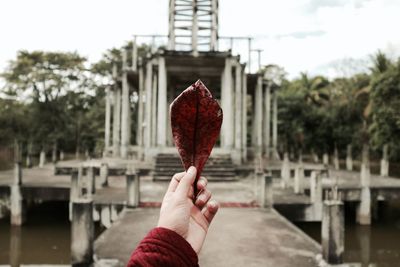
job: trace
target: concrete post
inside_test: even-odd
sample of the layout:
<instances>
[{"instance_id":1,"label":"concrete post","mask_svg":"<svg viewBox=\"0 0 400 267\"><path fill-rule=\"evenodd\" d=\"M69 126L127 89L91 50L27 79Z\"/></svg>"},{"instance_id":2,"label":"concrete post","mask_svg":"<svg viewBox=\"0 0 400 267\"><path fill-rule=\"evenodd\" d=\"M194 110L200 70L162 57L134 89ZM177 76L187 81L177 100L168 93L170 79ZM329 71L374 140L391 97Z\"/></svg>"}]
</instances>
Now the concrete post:
<instances>
[{"instance_id":1,"label":"concrete post","mask_svg":"<svg viewBox=\"0 0 400 267\"><path fill-rule=\"evenodd\" d=\"M339 155L337 147L335 145L334 152L334 167L337 171L338 170L340 169L339 162Z\"/></svg>"},{"instance_id":2,"label":"concrete post","mask_svg":"<svg viewBox=\"0 0 400 267\"><path fill-rule=\"evenodd\" d=\"M95 179L95 171L93 166L87 168L86 181L86 194L90 197L88 198L92 197L93 194L95 194L95 186L96 188Z\"/></svg>"},{"instance_id":3,"label":"concrete post","mask_svg":"<svg viewBox=\"0 0 400 267\"><path fill-rule=\"evenodd\" d=\"M13 184L16 185L21 185L22 183L22 166L21 162L15 162L14 165L14 179Z\"/></svg>"},{"instance_id":4,"label":"concrete post","mask_svg":"<svg viewBox=\"0 0 400 267\"><path fill-rule=\"evenodd\" d=\"M136 40L136 36L135 36L133 41L132 48L132 66L131 68L133 72L136 72L137 71L138 55L137 44Z\"/></svg>"},{"instance_id":5,"label":"concrete post","mask_svg":"<svg viewBox=\"0 0 400 267\"><path fill-rule=\"evenodd\" d=\"M269 83L266 87L265 100L265 114L264 116L265 118L264 122L265 126L264 130L265 148L265 154L268 159L271 155L270 151L271 145L271 141L270 137L271 131L271 89Z\"/></svg>"},{"instance_id":6,"label":"concrete post","mask_svg":"<svg viewBox=\"0 0 400 267\"><path fill-rule=\"evenodd\" d=\"M263 189L261 186L261 182L263 179L264 174L262 170L261 169L256 167L255 171L254 182L254 189L256 202L262 206L263 204L263 197L261 193L262 193Z\"/></svg>"},{"instance_id":7,"label":"concrete post","mask_svg":"<svg viewBox=\"0 0 400 267\"><path fill-rule=\"evenodd\" d=\"M296 167L295 171L294 184L294 193L297 194L304 194L304 167L302 162L300 162Z\"/></svg>"},{"instance_id":8,"label":"concrete post","mask_svg":"<svg viewBox=\"0 0 400 267\"><path fill-rule=\"evenodd\" d=\"M262 203L261 201L262 207L270 209L271 208L273 208L273 180L271 175L269 174L265 174L261 179L261 197Z\"/></svg>"},{"instance_id":9,"label":"concrete post","mask_svg":"<svg viewBox=\"0 0 400 267\"><path fill-rule=\"evenodd\" d=\"M40 152L39 164L39 168L43 168L46 162L46 155L44 150L42 149Z\"/></svg>"},{"instance_id":10,"label":"concrete post","mask_svg":"<svg viewBox=\"0 0 400 267\"><path fill-rule=\"evenodd\" d=\"M143 160L143 150L144 142L143 138L144 136L143 132L144 118L144 111L143 113L144 105L144 72L142 62L142 58L139 58L139 71L138 76L139 76L138 97L138 109L137 130L137 142L139 149L138 154L138 158L139 160Z\"/></svg>"},{"instance_id":11,"label":"concrete post","mask_svg":"<svg viewBox=\"0 0 400 267\"><path fill-rule=\"evenodd\" d=\"M279 160L278 147L278 99L277 92L276 88L273 92L272 100L273 102L273 123L272 128L273 126L273 135L272 139L273 147L273 152L274 158Z\"/></svg>"},{"instance_id":12,"label":"concrete post","mask_svg":"<svg viewBox=\"0 0 400 267\"><path fill-rule=\"evenodd\" d=\"M362 225L371 225L371 203L370 180L370 174L369 151L369 145L364 144L362 152L362 157L360 182L361 186L361 197L360 202L357 209L357 222Z\"/></svg>"},{"instance_id":13,"label":"concrete post","mask_svg":"<svg viewBox=\"0 0 400 267\"><path fill-rule=\"evenodd\" d=\"M108 179L109 171L108 164L106 163L101 163L100 170L100 178L101 186L103 187L107 187L108 185Z\"/></svg>"},{"instance_id":14,"label":"concrete post","mask_svg":"<svg viewBox=\"0 0 400 267\"><path fill-rule=\"evenodd\" d=\"M311 151L311 152L313 160L314 163L318 163L319 162L319 158L317 152L316 154L314 150Z\"/></svg>"},{"instance_id":15,"label":"concrete post","mask_svg":"<svg viewBox=\"0 0 400 267\"><path fill-rule=\"evenodd\" d=\"M57 143L55 143L53 144L52 155L52 162L53 164L57 162Z\"/></svg>"},{"instance_id":16,"label":"concrete post","mask_svg":"<svg viewBox=\"0 0 400 267\"><path fill-rule=\"evenodd\" d=\"M172 0L169 5L169 22L168 41L168 50L175 50L175 26L174 28L175 20L175 2L176 1Z\"/></svg>"},{"instance_id":17,"label":"concrete post","mask_svg":"<svg viewBox=\"0 0 400 267\"><path fill-rule=\"evenodd\" d=\"M313 206L314 217L317 221L322 219L322 212L323 206L322 208L323 197L322 178L319 172L315 171L311 171L310 182L310 200Z\"/></svg>"},{"instance_id":18,"label":"concrete post","mask_svg":"<svg viewBox=\"0 0 400 267\"><path fill-rule=\"evenodd\" d=\"M346 160L346 168L348 171L352 171L353 170L353 166L352 151L352 145L350 144L347 145Z\"/></svg>"},{"instance_id":19,"label":"concrete post","mask_svg":"<svg viewBox=\"0 0 400 267\"><path fill-rule=\"evenodd\" d=\"M105 140L104 142L105 150L107 153L110 147L110 140L111 120L111 91L109 87L106 88L105 103Z\"/></svg>"},{"instance_id":20,"label":"concrete post","mask_svg":"<svg viewBox=\"0 0 400 267\"><path fill-rule=\"evenodd\" d=\"M126 175L127 187L127 206L130 207L138 207L140 202L140 176L134 171L127 171Z\"/></svg>"},{"instance_id":21,"label":"concrete post","mask_svg":"<svg viewBox=\"0 0 400 267\"><path fill-rule=\"evenodd\" d=\"M21 226L26 220L26 215L24 207L23 198L22 192L20 184L14 184L10 186L10 192L11 190L10 199L11 204L10 207L10 214L11 212L10 219L11 225Z\"/></svg>"},{"instance_id":22,"label":"concrete post","mask_svg":"<svg viewBox=\"0 0 400 267\"><path fill-rule=\"evenodd\" d=\"M103 225L106 229L110 228L112 223L111 220L111 213L110 206L108 205L102 205L101 208L100 215L100 219L101 225Z\"/></svg>"},{"instance_id":23,"label":"concrete post","mask_svg":"<svg viewBox=\"0 0 400 267\"><path fill-rule=\"evenodd\" d=\"M145 100L146 98L145 113L145 122L146 120L145 127L144 142L145 152L150 148L151 144L151 123L152 117L151 119L152 114L151 114L152 92L152 75L153 77L152 70L152 63L150 59L146 64L146 68L145 87L146 93Z\"/></svg>"},{"instance_id":24,"label":"concrete post","mask_svg":"<svg viewBox=\"0 0 400 267\"><path fill-rule=\"evenodd\" d=\"M130 118L129 117L130 102L129 95L129 89L128 78L127 74L128 70L127 61L128 52L125 48L122 53L122 97L121 102L122 106L121 113L121 146L120 151L121 157L125 159L128 157L129 141L129 133L130 135L129 122Z\"/></svg>"},{"instance_id":25,"label":"concrete post","mask_svg":"<svg viewBox=\"0 0 400 267\"><path fill-rule=\"evenodd\" d=\"M218 0L211 0L211 31L210 50L213 51L218 50Z\"/></svg>"},{"instance_id":26,"label":"concrete post","mask_svg":"<svg viewBox=\"0 0 400 267\"><path fill-rule=\"evenodd\" d=\"M120 136L121 116L121 92L117 85L114 85L114 100L113 121L113 156L115 157L119 157L120 155Z\"/></svg>"},{"instance_id":27,"label":"concrete post","mask_svg":"<svg viewBox=\"0 0 400 267\"><path fill-rule=\"evenodd\" d=\"M197 11L198 9L197 5L197 1L192 1L192 6L193 10L192 17L192 36L191 40L192 48L192 52L193 56L198 56L198 32L199 28L198 21L198 15Z\"/></svg>"},{"instance_id":28,"label":"concrete post","mask_svg":"<svg viewBox=\"0 0 400 267\"><path fill-rule=\"evenodd\" d=\"M69 219L71 222L72 218L72 203L76 200L80 198L81 196L80 180L79 171L73 171L71 175L70 195L69 208Z\"/></svg>"},{"instance_id":29,"label":"concrete post","mask_svg":"<svg viewBox=\"0 0 400 267\"><path fill-rule=\"evenodd\" d=\"M234 124L235 133L234 144L235 150L232 158L235 164L240 165L242 162L242 154L241 156L242 148L242 127L241 129L242 124L241 122L242 116L241 111L242 113L242 101L243 103L242 96L242 71L241 66L239 62L237 62L235 68L235 94L234 99L235 97L235 111L234 115L235 119L235 126Z\"/></svg>"},{"instance_id":30,"label":"concrete post","mask_svg":"<svg viewBox=\"0 0 400 267\"><path fill-rule=\"evenodd\" d=\"M388 177L389 175L389 155L388 150L389 148L387 144L386 143L383 147L383 153L380 166L380 175L384 177Z\"/></svg>"},{"instance_id":31,"label":"concrete post","mask_svg":"<svg viewBox=\"0 0 400 267\"><path fill-rule=\"evenodd\" d=\"M242 103L242 158L243 162L247 162L247 129L248 125L247 124L247 76L245 72L243 66L242 76L243 74L242 81L243 98Z\"/></svg>"},{"instance_id":32,"label":"concrete post","mask_svg":"<svg viewBox=\"0 0 400 267\"><path fill-rule=\"evenodd\" d=\"M157 142L156 137L157 139L157 119L158 121L157 114L157 96L158 82L157 75L156 72L153 76L152 92L152 96L151 111L151 144L152 146L156 146Z\"/></svg>"},{"instance_id":33,"label":"concrete post","mask_svg":"<svg viewBox=\"0 0 400 267\"><path fill-rule=\"evenodd\" d=\"M29 142L27 146L26 164L27 169L32 167L32 142Z\"/></svg>"},{"instance_id":34,"label":"concrete post","mask_svg":"<svg viewBox=\"0 0 400 267\"><path fill-rule=\"evenodd\" d=\"M93 261L93 250L94 236L93 209L93 201L88 199L77 199L72 204L72 210L71 233L71 262L72 266L90 266Z\"/></svg>"},{"instance_id":35,"label":"concrete post","mask_svg":"<svg viewBox=\"0 0 400 267\"><path fill-rule=\"evenodd\" d=\"M325 165L329 165L329 157L328 153L325 152L323 155L323 164Z\"/></svg>"},{"instance_id":36,"label":"concrete post","mask_svg":"<svg viewBox=\"0 0 400 267\"><path fill-rule=\"evenodd\" d=\"M322 237L321 239L323 255L324 259L330 264L339 264L343 263L344 243L344 215L343 202L336 200L328 200L324 202L322 222Z\"/></svg>"},{"instance_id":37,"label":"concrete post","mask_svg":"<svg viewBox=\"0 0 400 267\"><path fill-rule=\"evenodd\" d=\"M263 143L262 136L262 125L263 120L262 111L262 97L263 99L262 93L263 95L262 88L262 77L258 75L257 82L255 96L255 122L254 126L256 130L255 134L256 146L256 153L259 158L262 154L262 147Z\"/></svg>"},{"instance_id":38,"label":"concrete post","mask_svg":"<svg viewBox=\"0 0 400 267\"><path fill-rule=\"evenodd\" d=\"M225 66L222 74L221 95L221 106L224 112L224 119L221 128L221 135L222 147L229 149L233 148L233 144L234 140L233 138L234 134L233 127L233 103L232 82L232 60L229 56L225 60Z\"/></svg>"},{"instance_id":39,"label":"concrete post","mask_svg":"<svg viewBox=\"0 0 400 267\"><path fill-rule=\"evenodd\" d=\"M290 167L289 156L288 152L285 152L284 155L283 164L282 162L281 177L281 184L283 188L285 188L289 185L290 181L290 175L291 177L290 171Z\"/></svg>"},{"instance_id":40,"label":"concrete post","mask_svg":"<svg viewBox=\"0 0 400 267\"><path fill-rule=\"evenodd\" d=\"M167 117L168 113L167 106L167 73L165 63L165 59L163 56L159 56L158 61L158 97L157 120L158 118L157 127L157 146L162 147L166 147L167 125Z\"/></svg>"}]
</instances>

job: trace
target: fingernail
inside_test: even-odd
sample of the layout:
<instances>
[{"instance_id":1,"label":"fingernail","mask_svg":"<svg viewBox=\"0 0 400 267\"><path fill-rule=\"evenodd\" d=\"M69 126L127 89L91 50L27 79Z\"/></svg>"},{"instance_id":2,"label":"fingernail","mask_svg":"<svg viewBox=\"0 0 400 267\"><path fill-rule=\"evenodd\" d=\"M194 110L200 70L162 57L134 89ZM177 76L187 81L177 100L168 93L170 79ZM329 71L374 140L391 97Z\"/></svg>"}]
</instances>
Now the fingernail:
<instances>
[{"instance_id":1,"label":"fingernail","mask_svg":"<svg viewBox=\"0 0 400 267\"><path fill-rule=\"evenodd\" d=\"M188 169L187 173L192 175L196 173L196 168L193 166L192 166Z\"/></svg>"}]
</instances>

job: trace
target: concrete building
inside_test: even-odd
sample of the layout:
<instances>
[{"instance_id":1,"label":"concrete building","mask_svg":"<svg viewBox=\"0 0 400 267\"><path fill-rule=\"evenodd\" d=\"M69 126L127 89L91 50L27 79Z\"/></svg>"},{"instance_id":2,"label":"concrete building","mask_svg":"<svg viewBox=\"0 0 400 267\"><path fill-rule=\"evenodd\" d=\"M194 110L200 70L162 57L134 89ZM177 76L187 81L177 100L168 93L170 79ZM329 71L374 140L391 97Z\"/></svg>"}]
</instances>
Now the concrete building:
<instances>
[{"instance_id":1,"label":"concrete building","mask_svg":"<svg viewBox=\"0 0 400 267\"><path fill-rule=\"evenodd\" d=\"M218 0L187 1L177 0L169 0L169 31L168 36L155 35L151 36L137 35L134 40L132 49L123 53L122 75L118 76L114 70L116 84L108 89L106 97L105 143L105 156L126 158L135 157L149 161L160 153L176 153L173 143L169 119L169 105L182 91L199 79L208 87L215 98L219 101L224 113L224 117L220 137L212 154L229 156L235 164L240 164L255 156L277 157L278 137L277 94L278 82L270 77L271 72L264 70L251 71L251 53L257 51L251 49L252 37L219 37L218 32ZM137 44L138 38L151 38L153 44L158 40L168 40L164 47L156 50L154 44L145 58L138 58ZM243 62L241 56L232 52L233 42L245 42L248 46L247 61ZM131 122L131 96L135 91L137 96L137 122L134 126ZM136 127L137 132L136 140L131 140L131 127ZM230 42L230 47L223 49L218 47L221 41ZM128 63L128 53L132 53L132 61Z\"/></svg>"}]
</instances>

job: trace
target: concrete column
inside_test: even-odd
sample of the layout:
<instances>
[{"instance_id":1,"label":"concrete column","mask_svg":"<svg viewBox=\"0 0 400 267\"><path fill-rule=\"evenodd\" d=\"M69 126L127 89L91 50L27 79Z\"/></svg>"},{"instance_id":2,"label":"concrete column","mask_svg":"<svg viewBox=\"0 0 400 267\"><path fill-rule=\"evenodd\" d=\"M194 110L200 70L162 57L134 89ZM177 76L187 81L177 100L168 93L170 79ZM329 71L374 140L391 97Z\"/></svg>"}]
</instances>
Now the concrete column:
<instances>
[{"instance_id":1,"label":"concrete column","mask_svg":"<svg viewBox=\"0 0 400 267\"><path fill-rule=\"evenodd\" d=\"M254 127L255 127L256 153L259 157L262 153L262 146L263 142L262 137L262 125L263 120L262 111L262 97L263 99L262 92L262 78L260 75L257 80L256 90L255 95L255 122Z\"/></svg>"},{"instance_id":2,"label":"concrete column","mask_svg":"<svg viewBox=\"0 0 400 267\"><path fill-rule=\"evenodd\" d=\"M352 171L353 170L353 166L352 151L352 145L350 144L347 145L346 156L346 168L348 171Z\"/></svg>"},{"instance_id":3,"label":"concrete column","mask_svg":"<svg viewBox=\"0 0 400 267\"><path fill-rule=\"evenodd\" d=\"M274 157L275 159L279 159L278 148L278 101L277 92L276 88L273 92L272 100L273 102L273 122L272 129L273 127L272 141Z\"/></svg>"},{"instance_id":4,"label":"concrete column","mask_svg":"<svg viewBox=\"0 0 400 267\"><path fill-rule=\"evenodd\" d=\"M323 164L325 165L329 165L329 157L328 153L325 152L323 155Z\"/></svg>"},{"instance_id":5,"label":"concrete column","mask_svg":"<svg viewBox=\"0 0 400 267\"><path fill-rule=\"evenodd\" d=\"M111 220L111 213L110 206L108 205L103 205L101 206L100 217L100 221L101 225L108 229L109 228L110 228L112 223Z\"/></svg>"},{"instance_id":6,"label":"concrete column","mask_svg":"<svg viewBox=\"0 0 400 267\"><path fill-rule=\"evenodd\" d=\"M136 72L137 71L138 59L138 51L137 47L136 36L135 36L133 41L132 48L132 66L131 68L133 72Z\"/></svg>"},{"instance_id":7,"label":"concrete column","mask_svg":"<svg viewBox=\"0 0 400 267\"><path fill-rule=\"evenodd\" d=\"M126 173L127 189L127 206L130 207L138 207L140 202L140 176L134 171L129 171Z\"/></svg>"},{"instance_id":8,"label":"concrete column","mask_svg":"<svg viewBox=\"0 0 400 267\"><path fill-rule=\"evenodd\" d=\"M106 187L108 186L108 182L109 168L107 163L101 163L100 170L100 179L101 185L102 187Z\"/></svg>"},{"instance_id":9,"label":"concrete column","mask_svg":"<svg viewBox=\"0 0 400 267\"><path fill-rule=\"evenodd\" d=\"M268 159L271 155L270 152L271 142L270 138L271 128L270 129L271 123L271 92L270 85L266 85L265 102L265 113L264 118L265 116L264 125L265 125L264 130L265 149L265 153Z\"/></svg>"},{"instance_id":10,"label":"concrete column","mask_svg":"<svg viewBox=\"0 0 400 267\"><path fill-rule=\"evenodd\" d=\"M88 199L77 199L72 204L72 210L71 233L71 262L72 266L90 266L93 261L93 254L94 232L94 226L92 214L93 214L93 201Z\"/></svg>"},{"instance_id":11,"label":"concrete column","mask_svg":"<svg viewBox=\"0 0 400 267\"><path fill-rule=\"evenodd\" d=\"M360 202L357 209L357 222L362 225L371 225L371 203L370 180L370 174L369 151L369 145L364 144L362 152L362 157L360 181L361 187L361 197Z\"/></svg>"},{"instance_id":12,"label":"concrete column","mask_svg":"<svg viewBox=\"0 0 400 267\"><path fill-rule=\"evenodd\" d=\"M335 145L334 152L334 166L336 170L339 170L340 169L339 162L339 155L337 147Z\"/></svg>"},{"instance_id":13,"label":"concrete column","mask_svg":"<svg viewBox=\"0 0 400 267\"><path fill-rule=\"evenodd\" d=\"M299 163L296 167L295 171L294 184L294 190L295 194L304 194L304 168L303 163Z\"/></svg>"},{"instance_id":14,"label":"concrete column","mask_svg":"<svg viewBox=\"0 0 400 267\"><path fill-rule=\"evenodd\" d=\"M110 205L111 221L113 222L117 220L118 218L118 213L117 206L115 205Z\"/></svg>"},{"instance_id":15,"label":"concrete column","mask_svg":"<svg viewBox=\"0 0 400 267\"><path fill-rule=\"evenodd\" d=\"M145 101L146 99L145 112L145 129L144 140L145 154L148 148L149 149L151 145L151 115L152 91L152 63L150 59L146 64L145 88L146 92Z\"/></svg>"},{"instance_id":16,"label":"concrete column","mask_svg":"<svg viewBox=\"0 0 400 267\"><path fill-rule=\"evenodd\" d=\"M192 38L191 42L192 46L192 52L194 56L198 56L198 32L199 28L198 21L198 12L197 1L192 1L192 6L193 10L192 17Z\"/></svg>"},{"instance_id":17,"label":"concrete column","mask_svg":"<svg viewBox=\"0 0 400 267\"><path fill-rule=\"evenodd\" d=\"M70 195L69 204L69 219L71 222L72 218L72 204L73 202L81 197L80 178L78 171L73 171L71 175Z\"/></svg>"},{"instance_id":18,"label":"concrete column","mask_svg":"<svg viewBox=\"0 0 400 267\"><path fill-rule=\"evenodd\" d=\"M290 167L289 156L288 152L285 152L284 155L283 164L282 162L281 177L281 184L283 188L285 188L289 185L290 181L290 175L291 177L290 171Z\"/></svg>"},{"instance_id":19,"label":"concrete column","mask_svg":"<svg viewBox=\"0 0 400 267\"><path fill-rule=\"evenodd\" d=\"M123 66L122 67L122 97L121 101L122 105L121 114L121 147L120 154L121 152L121 157L126 159L128 157L129 141L129 136L130 132L129 123L130 118L129 117L130 102L129 95L129 87L127 74L128 70L127 61L127 51L128 50L124 49L122 55Z\"/></svg>"},{"instance_id":20,"label":"concrete column","mask_svg":"<svg viewBox=\"0 0 400 267\"><path fill-rule=\"evenodd\" d=\"M322 211L323 207L322 206L323 198L322 177L319 172L315 171L311 171L310 182L310 200L313 206L314 217L317 221L321 220L322 216Z\"/></svg>"},{"instance_id":21,"label":"concrete column","mask_svg":"<svg viewBox=\"0 0 400 267\"><path fill-rule=\"evenodd\" d=\"M245 163L247 160L247 132L248 127L247 122L247 76L243 66L242 77L242 88L243 92L242 103L242 159Z\"/></svg>"},{"instance_id":22,"label":"concrete column","mask_svg":"<svg viewBox=\"0 0 400 267\"><path fill-rule=\"evenodd\" d=\"M152 146L156 146L157 142L156 137L157 139L157 120L158 122L157 113L157 95L158 83L157 74L154 74L153 77L152 94L151 113L151 144Z\"/></svg>"},{"instance_id":23,"label":"concrete column","mask_svg":"<svg viewBox=\"0 0 400 267\"><path fill-rule=\"evenodd\" d=\"M92 197L93 194L95 194L95 171L94 167L89 167L87 168L86 179L86 193L90 199L91 196Z\"/></svg>"},{"instance_id":24,"label":"concrete column","mask_svg":"<svg viewBox=\"0 0 400 267\"><path fill-rule=\"evenodd\" d=\"M174 23L175 13L175 0L170 0L169 7L169 22L168 41L168 50L175 50L175 30L174 26L175 22Z\"/></svg>"},{"instance_id":25,"label":"concrete column","mask_svg":"<svg viewBox=\"0 0 400 267\"><path fill-rule=\"evenodd\" d=\"M311 152L313 160L314 163L318 163L319 162L319 158L317 152L316 154L314 150L311 151Z\"/></svg>"},{"instance_id":26,"label":"concrete column","mask_svg":"<svg viewBox=\"0 0 400 267\"><path fill-rule=\"evenodd\" d=\"M119 157L120 155L120 136L121 116L121 92L117 85L115 85L114 88L114 100L113 121L113 156L115 157Z\"/></svg>"},{"instance_id":27,"label":"concrete column","mask_svg":"<svg viewBox=\"0 0 400 267\"><path fill-rule=\"evenodd\" d=\"M336 200L328 200L324 202L322 222L322 237L321 239L323 256L326 261L330 264L339 264L343 263L344 243L344 213L343 202Z\"/></svg>"},{"instance_id":28,"label":"concrete column","mask_svg":"<svg viewBox=\"0 0 400 267\"><path fill-rule=\"evenodd\" d=\"M380 167L380 175L386 177L390 176L389 175L389 155L388 150L389 148L387 144L386 143L383 147L383 152Z\"/></svg>"},{"instance_id":29,"label":"concrete column","mask_svg":"<svg viewBox=\"0 0 400 267\"><path fill-rule=\"evenodd\" d=\"M21 185L22 183L22 166L21 162L15 162L14 165L14 177L13 184L16 185Z\"/></svg>"},{"instance_id":30,"label":"concrete column","mask_svg":"<svg viewBox=\"0 0 400 267\"><path fill-rule=\"evenodd\" d=\"M32 166L32 146L33 146L32 142L29 142L27 146L27 151L26 162L26 166L27 168L31 168Z\"/></svg>"},{"instance_id":31,"label":"concrete column","mask_svg":"<svg viewBox=\"0 0 400 267\"><path fill-rule=\"evenodd\" d=\"M138 155L138 159L141 160L143 159L143 155L144 137L143 133L144 117L144 86L144 72L142 62L142 58L139 58L139 71L138 75L139 77L138 98L138 109L137 130L137 143L139 148Z\"/></svg>"},{"instance_id":32,"label":"concrete column","mask_svg":"<svg viewBox=\"0 0 400 267\"><path fill-rule=\"evenodd\" d=\"M266 174L262 176L260 188L261 190L261 201L262 207L267 208L273 208L273 180L271 175L270 174Z\"/></svg>"},{"instance_id":33,"label":"concrete column","mask_svg":"<svg viewBox=\"0 0 400 267\"><path fill-rule=\"evenodd\" d=\"M260 168L256 167L254 175L254 189L256 202L261 205L263 205L262 191L263 189L261 186L262 181L264 176L264 173Z\"/></svg>"},{"instance_id":34,"label":"concrete column","mask_svg":"<svg viewBox=\"0 0 400 267\"><path fill-rule=\"evenodd\" d=\"M234 125L235 133L234 144L235 150L232 158L235 164L240 165L242 162L242 154L241 156L242 148L242 121L241 123L242 117L242 104L243 100L242 93L242 70L241 66L239 62L237 62L235 68L235 109L234 107L235 113L234 112L235 122L235 127Z\"/></svg>"},{"instance_id":35,"label":"concrete column","mask_svg":"<svg viewBox=\"0 0 400 267\"><path fill-rule=\"evenodd\" d=\"M106 89L105 102L105 140L104 142L105 150L107 153L110 147L111 119L111 92L110 88L107 87Z\"/></svg>"},{"instance_id":36,"label":"concrete column","mask_svg":"<svg viewBox=\"0 0 400 267\"><path fill-rule=\"evenodd\" d=\"M167 117L168 113L167 106L167 73L165 63L165 59L162 55L158 59L158 101L157 116L158 120L157 127L157 146L162 147L166 147L167 124Z\"/></svg>"},{"instance_id":37,"label":"concrete column","mask_svg":"<svg viewBox=\"0 0 400 267\"><path fill-rule=\"evenodd\" d=\"M234 120L233 111L233 103L232 80L232 60L229 56L225 60L225 65L224 70L222 74L221 97L221 106L224 112L224 119L221 128L221 142L223 147L229 149L233 148L234 138L234 129L233 118Z\"/></svg>"},{"instance_id":38,"label":"concrete column","mask_svg":"<svg viewBox=\"0 0 400 267\"><path fill-rule=\"evenodd\" d=\"M11 195L10 193L10 214L11 212L10 219L11 225L21 226L26 220L26 214L24 205L22 192L20 184L14 184L10 186Z\"/></svg>"},{"instance_id":39,"label":"concrete column","mask_svg":"<svg viewBox=\"0 0 400 267\"><path fill-rule=\"evenodd\" d=\"M39 168L43 168L46 162L46 154L44 150L42 150L40 151L39 164Z\"/></svg>"}]
</instances>

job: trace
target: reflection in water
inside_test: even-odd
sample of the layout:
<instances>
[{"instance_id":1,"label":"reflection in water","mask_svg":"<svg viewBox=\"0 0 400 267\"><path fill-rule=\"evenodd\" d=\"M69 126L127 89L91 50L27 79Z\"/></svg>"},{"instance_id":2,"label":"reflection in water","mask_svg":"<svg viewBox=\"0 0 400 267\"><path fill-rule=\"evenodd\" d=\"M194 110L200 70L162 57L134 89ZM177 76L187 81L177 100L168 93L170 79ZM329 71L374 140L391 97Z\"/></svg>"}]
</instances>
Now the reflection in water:
<instances>
[{"instance_id":1,"label":"reflection in water","mask_svg":"<svg viewBox=\"0 0 400 267\"><path fill-rule=\"evenodd\" d=\"M20 263L21 242L21 227L16 226L12 226L10 230L10 260L9 260L11 267L19 267Z\"/></svg>"},{"instance_id":2,"label":"reflection in water","mask_svg":"<svg viewBox=\"0 0 400 267\"><path fill-rule=\"evenodd\" d=\"M400 266L400 201L383 204L381 202L378 220L374 220L371 226L361 226L355 224L355 205L346 203L346 209L345 218L346 222L345 233L345 249L344 258L345 262L353 262L362 263L362 267L389 267ZM313 238L319 242L321 238L321 223L295 223L304 231Z\"/></svg>"}]
</instances>

